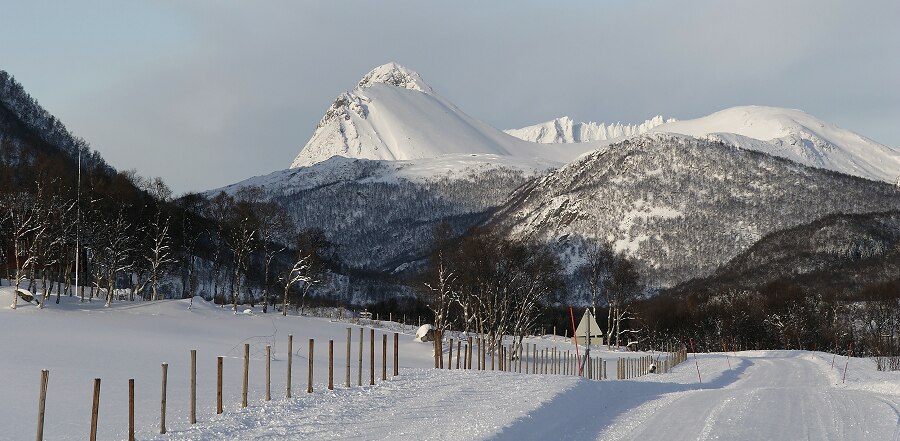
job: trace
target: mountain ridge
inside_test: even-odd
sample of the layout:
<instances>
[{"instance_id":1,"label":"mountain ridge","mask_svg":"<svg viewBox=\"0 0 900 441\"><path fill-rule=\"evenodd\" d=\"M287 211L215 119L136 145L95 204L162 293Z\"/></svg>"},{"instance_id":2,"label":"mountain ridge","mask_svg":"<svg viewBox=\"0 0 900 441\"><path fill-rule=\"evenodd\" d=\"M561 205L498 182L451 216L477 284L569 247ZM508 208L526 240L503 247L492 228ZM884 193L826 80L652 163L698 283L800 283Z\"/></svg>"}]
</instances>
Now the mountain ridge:
<instances>
[{"instance_id":1,"label":"mountain ridge","mask_svg":"<svg viewBox=\"0 0 900 441\"><path fill-rule=\"evenodd\" d=\"M889 184L810 167L765 153L741 149L721 142L665 133L651 133L612 144L606 149L589 153L576 161L529 182L514 193L504 205L498 208L489 222L511 239L560 244L567 249L560 253L575 265L581 260L578 240L610 242L614 250L635 260L650 286L665 287L693 278L707 275L768 233L837 213L869 212L900 208L900 189Z\"/></svg>"}]
</instances>

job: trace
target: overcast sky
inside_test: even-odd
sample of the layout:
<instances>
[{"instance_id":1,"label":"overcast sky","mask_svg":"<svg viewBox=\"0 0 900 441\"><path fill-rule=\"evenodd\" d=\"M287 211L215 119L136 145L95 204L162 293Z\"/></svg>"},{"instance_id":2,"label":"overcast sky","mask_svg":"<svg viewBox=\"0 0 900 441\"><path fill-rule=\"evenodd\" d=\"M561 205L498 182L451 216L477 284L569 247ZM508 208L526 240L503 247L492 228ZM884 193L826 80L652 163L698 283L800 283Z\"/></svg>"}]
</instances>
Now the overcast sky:
<instances>
[{"instance_id":1,"label":"overcast sky","mask_svg":"<svg viewBox=\"0 0 900 441\"><path fill-rule=\"evenodd\" d=\"M468 113L499 128L517 128L567 114L577 120L639 122L658 114L683 119L702 116L730 106L754 104L796 108L889 145L900 145L900 1L872 1L589 1L581 2L543 1L358 1L60 1L56 2L0 0L0 68L13 74L37 100L119 169L136 169L145 176L161 176L178 192L210 189L289 166L336 95L351 88L371 68L392 60L417 71L435 90Z\"/></svg>"}]
</instances>

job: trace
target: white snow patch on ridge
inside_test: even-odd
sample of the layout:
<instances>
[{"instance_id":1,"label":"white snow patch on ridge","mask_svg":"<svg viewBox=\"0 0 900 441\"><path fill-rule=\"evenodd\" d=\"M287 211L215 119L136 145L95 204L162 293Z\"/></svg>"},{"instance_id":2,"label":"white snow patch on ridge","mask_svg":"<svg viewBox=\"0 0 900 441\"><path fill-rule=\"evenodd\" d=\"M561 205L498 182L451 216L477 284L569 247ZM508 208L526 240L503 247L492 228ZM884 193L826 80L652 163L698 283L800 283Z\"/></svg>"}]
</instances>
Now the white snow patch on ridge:
<instances>
[{"instance_id":1,"label":"white snow patch on ridge","mask_svg":"<svg viewBox=\"0 0 900 441\"><path fill-rule=\"evenodd\" d=\"M639 200L635 202L635 208L624 215L618 227L619 231L624 237L615 240L613 247L614 251L631 254L638 251L641 243L649 239L649 235L643 234L632 236L631 231L637 221L656 217L666 219L682 217L683 213L681 211L667 207L663 207L649 206L647 202L643 200Z\"/></svg>"}]
</instances>

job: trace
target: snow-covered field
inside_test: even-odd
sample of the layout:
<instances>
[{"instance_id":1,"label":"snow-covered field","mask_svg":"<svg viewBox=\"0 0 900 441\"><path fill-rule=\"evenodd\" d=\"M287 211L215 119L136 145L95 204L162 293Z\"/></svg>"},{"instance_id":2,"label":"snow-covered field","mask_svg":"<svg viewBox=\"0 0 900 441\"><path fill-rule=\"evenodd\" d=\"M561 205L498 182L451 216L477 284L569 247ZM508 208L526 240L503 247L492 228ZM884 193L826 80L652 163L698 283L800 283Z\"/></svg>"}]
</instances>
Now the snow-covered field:
<instances>
[{"instance_id":1,"label":"snow-covered field","mask_svg":"<svg viewBox=\"0 0 900 441\"><path fill-rule=\"evenodd\" d=\"M137 439L183 440L382 439L602 439L606 440L793 439L900 440L900 373L877 373L870 359L850 359L846 383L841 382L846 357L837 357L833 369L831 354L796 351L741 352L736 354L700 354L668 373L624 381L590 381L573 377L432 369L431 345L413 342L411 332L400 334L400 376L380 382L381 348L376 349L376 386L356 387L359 326L320 318L282 316L278 314L237 314L196 299L190 310L186 300L140 303L121 302L105 309L100 301L86 304L65 297L59 306L51 302L44 311L20 302L18 311L10 311L11 287L0 287L0 414L4 415L0 440L34 439L40 369L50 369L45 439L87 439L93 377L102 378L99 439L124 439L127 434L127 379L136 379ZM188 425L189 349L198 349L198 425ZM160 362L169 362L167 435L159 435ZM225 413L215 416L215 356L225 355ZM243 343L252 343L249 408L240 409ZM286 369L286 335L294 334L293 399L284 400ZM308 338L316 338L315 393L305 394ZM272 402L264 402L264 344L273 344ZM335 339L336 391L326 391L328 339ZM351 389L343 387L347 327L353 332ZM572 348L569 344L548 337L529 340L543 347ZM631 354L598 352L608 360L611 378L615 357ZM364 384L368 383L368 333L366 329ZM394 333L393 329L375 329L378 347L383 332ZM698 384L697 365L704 381Z\"/></svg>"}]
</instances>

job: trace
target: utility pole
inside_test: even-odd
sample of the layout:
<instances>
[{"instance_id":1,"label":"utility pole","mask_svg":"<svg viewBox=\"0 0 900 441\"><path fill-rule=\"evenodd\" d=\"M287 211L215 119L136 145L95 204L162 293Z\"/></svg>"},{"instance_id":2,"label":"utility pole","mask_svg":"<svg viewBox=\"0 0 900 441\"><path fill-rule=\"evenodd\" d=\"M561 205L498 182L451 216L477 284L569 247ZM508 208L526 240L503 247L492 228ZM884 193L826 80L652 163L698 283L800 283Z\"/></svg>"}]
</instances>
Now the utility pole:
<instances>
[{"instance_id":1,"label":"utility pole","mask_svg":"<svg viewBox=\"0 0 900 441\"><path fill-rule=\"evenodd\" d=\"M76 218L76 226L75 269L75 285L74 290L79 290L79 280L80 234L80 201L81 179L81 146L78 146L78 165L76 197L76 209L77 213ZM83 295L81 298L83 302Z\"/></svg>"}]
</instances>

